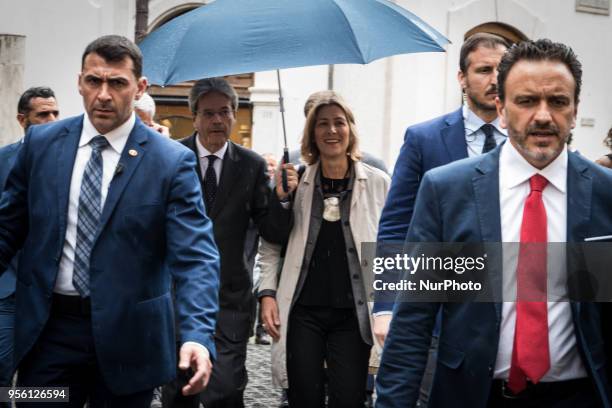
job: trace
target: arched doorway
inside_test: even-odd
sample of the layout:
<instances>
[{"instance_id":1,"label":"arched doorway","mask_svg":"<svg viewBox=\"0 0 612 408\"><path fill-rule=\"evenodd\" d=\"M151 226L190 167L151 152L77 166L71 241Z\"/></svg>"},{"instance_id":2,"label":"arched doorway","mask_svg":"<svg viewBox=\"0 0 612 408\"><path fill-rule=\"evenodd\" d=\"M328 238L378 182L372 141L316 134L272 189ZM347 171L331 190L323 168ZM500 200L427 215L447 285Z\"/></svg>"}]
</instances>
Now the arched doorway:
<instances>
[{"instance_id":1,"label":"arched doorway","mask_svg":"<svg viewBox=\"0 0 612 408\"><path fill-rule=\"evenodd\" d=\"M164 87L152 85L148 91L156 103L156 121L170 128L172 138L179 139L193 134L192 115L188 106L188 96L194 81L189 81ZM239 96L239 107L236 118L237 122L229 138L234 142L248 148L252 147L252 105L250 101L251 94L249 90L254 84L254 73L229 76L225 77L236 90ZM186 3L160 14L150 25L146 33L150 33L165 23L202 5L201 3Z\"/></svg>"},{"instance_id":2,"label":"arched doorway","mask_svg":"<svg viewBox=\"0 0 612 408\"><path fill-rule=\"evenodd\" d=\"M526 40L529 38L519 30L507 24L502 23L498 22L487 22L474 27L466 32L464 36L464 40L473 35L474 34L482 32L486 33L495 34L502 37L512 44L522 41Z\"/></svg>"}]
</instances>

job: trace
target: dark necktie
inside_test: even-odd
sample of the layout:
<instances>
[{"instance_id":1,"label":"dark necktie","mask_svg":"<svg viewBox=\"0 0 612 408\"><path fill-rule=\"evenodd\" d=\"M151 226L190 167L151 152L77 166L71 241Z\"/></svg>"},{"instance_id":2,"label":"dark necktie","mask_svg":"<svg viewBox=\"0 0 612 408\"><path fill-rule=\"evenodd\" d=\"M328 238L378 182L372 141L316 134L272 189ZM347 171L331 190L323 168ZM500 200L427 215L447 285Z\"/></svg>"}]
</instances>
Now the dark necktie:
<instances>
[{"instance_id":1,"label":"dark necktie","mask_svg":"<svg viewBox=\"0 0 612 408\"><path fill-rule=\"evenodd\" d=\"M214 167L214 163L218 156L212 155L207 156L208 161L208 165L205 172L204 181L205 203L207 211L209 215L215 200L217 188L217 178L216 173Z\"/></svg>"},{"instance_id":2,"label":"dark necktie","mask_svg":"<svg viewBox=\"0 0 612 408\"><path fill-rule=\"evenodd\" d=\"M103 169L102 151L110 144L104 136L98 135L89 142L92 149L90 158L85 167L81 184L78 207L77 232L73 276L72 281L76 289L82 297L90 296L90 276L89 271L91 250L99 225L99 221L102 209L101 200L101 189Z\"/></svg>"},{"instance_id":3,"label":"dark necktie","mask_svg":"<svg viewBox=\"0 0 612 408\"><path fill-rule=\"evenodd\" d=\"M547 216L542 197L542 193L548 182L543 176L537 174L530 178L530 193L525 202L521 227L517 275L516 323L508 386L515 394L525 389L527 379L537 384L550 368L550 357L548 331L547 300Z\"/></svg>"},{"instance_id":4,"label":"dark necktie","mask_svg":"<svg viewBox=\"0 0 612 408\"><path fill-rule=\"evenodd\" d=\"M485 135L485 142L482 151L482 153L486 153L493 149L497 146L494 135L494 126L490 124L486 123L486 124L482 125L481 129Z\"/></svg>"}]
</instances>

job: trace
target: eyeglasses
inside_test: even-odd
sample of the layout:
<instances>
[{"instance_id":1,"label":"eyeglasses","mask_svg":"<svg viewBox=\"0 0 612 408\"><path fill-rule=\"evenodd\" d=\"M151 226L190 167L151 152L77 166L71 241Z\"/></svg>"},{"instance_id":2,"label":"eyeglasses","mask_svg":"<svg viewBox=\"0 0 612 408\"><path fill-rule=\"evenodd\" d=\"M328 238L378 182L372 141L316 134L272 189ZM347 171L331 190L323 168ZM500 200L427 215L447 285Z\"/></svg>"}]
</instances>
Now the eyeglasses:
<instances>
[{"instance_id":1,"label":"eyeglasses","mask_svg":"<svg viewBox=\"0 0 612 408\"><path fill-rule=\"evenodd\" d=\"M219 111L206 110L196 112L199 114L203 117L207 119L213 119L217 114L222 119L226 119L231 117L233 115L233 111L232 111L228 109L223 109Z\"/></svg>"}]
</instances>

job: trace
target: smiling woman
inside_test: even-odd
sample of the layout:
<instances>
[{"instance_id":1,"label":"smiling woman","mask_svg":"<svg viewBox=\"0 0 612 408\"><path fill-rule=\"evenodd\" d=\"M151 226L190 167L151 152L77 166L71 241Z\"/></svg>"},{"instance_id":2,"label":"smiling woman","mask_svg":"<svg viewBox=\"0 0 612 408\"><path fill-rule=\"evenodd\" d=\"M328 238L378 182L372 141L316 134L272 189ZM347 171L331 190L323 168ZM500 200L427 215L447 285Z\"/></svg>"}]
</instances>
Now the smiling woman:
<instances>
[{"instance_id":1,"label":"smiling woman","mask_svg":"<svg viewBox=\"0 0 612 408\"><path fill-rule=\"evenodd\" d=\"M274 380L285 387L289 383L289 403L291 407L325 406L325 385L327 377L329 406L363 406L372 341L367 298L369 291L365 287L360 265L361 243L375 241L378 221L389 185L387 173L361 163L355 122L352 112L339 95L332 93L316 101L307 118L301 146L302 159L307 165L295 193L293 209L295 223L288 239L285 260L279 280L277 268L267 266L279 264L280 251L267 250L265 242L260 246L262 282L260 288L263 320L270 335L275 338L272 354ZM327 376L323 373L326 364Z\"/></svg>"}]
</instances>

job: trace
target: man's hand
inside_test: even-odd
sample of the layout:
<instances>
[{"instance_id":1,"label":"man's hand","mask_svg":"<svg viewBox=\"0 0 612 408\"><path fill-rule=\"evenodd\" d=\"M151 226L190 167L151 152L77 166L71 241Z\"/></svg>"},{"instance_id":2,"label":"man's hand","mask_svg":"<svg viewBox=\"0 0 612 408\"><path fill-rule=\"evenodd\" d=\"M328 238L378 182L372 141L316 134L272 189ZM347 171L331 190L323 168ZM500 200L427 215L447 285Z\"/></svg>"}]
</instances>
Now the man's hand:
<instances>
[{"instance_id":1,"label":"man's hand","mask_svg":"<svg viewBox=\"0 0 612 408\"><path fill-rule=\"evenodd\" d=\"M156 131L161 134L165 136L170 137L170 132L168 127L154 122L152 122L150 126L151 127Z\"/></svg>"},{"instance_id":2,"label":"man's hand","mask_svg":"<svg viewBox=\"0 0 612 408\"><path fill-rule=\"evenodd\" d=\"M378 315L373 317L374 323L373 331L377 341L382 348L389 330L390 323L392 318L392 314L384 314Z\"/></svg>"},{"instance_id":3,"label":"man's hand","mask_svg":"<svg viewBox=\"0 0 612 408\"><path fill-rule=\"evenodd\" d=\"M263 323L264 328L269 335L277 342L280 338L280 321L278 307L277 303L275 298L270 296L263 296L261 299L261 315Z\"/></svg>"},{"instance_id":4,"label":"man's hand","mask_svg":"<svg viewBox=\"0 0 612 408\"><path fill-rule=\"evenodd\" d=\"M182 388L183 395L191 395L199 393L205 388L209 381L212 369L212 365L209 352L206 348L199 344L187 342L181 346L179 357L179 369L184 370L192 368L194 372L194 374L189 381L189 383Z\"/></svg>"},{"instance_id":5,"label":"man's hand","mask_svg":"<svg viewBox=\"0 0 612 408\"><path fill-rule=\"evenodd\" d=\"M297 187L299 179L297 171L292 163L281 164L281 165L275 175L276 179L276 190L277 196L279 200L283 200L287 198ZM282 172L283 168L286 172L287 176L288 192L284 192L282 185Z\"/></svg>"}]
</instances>

